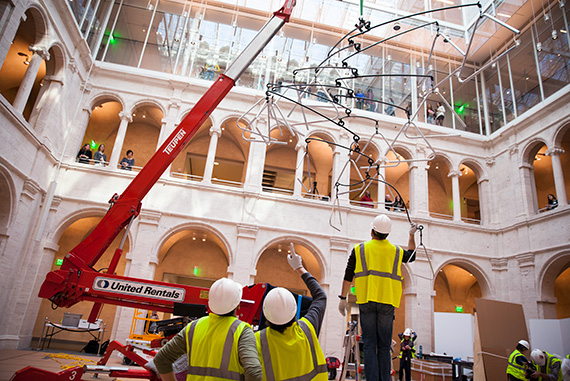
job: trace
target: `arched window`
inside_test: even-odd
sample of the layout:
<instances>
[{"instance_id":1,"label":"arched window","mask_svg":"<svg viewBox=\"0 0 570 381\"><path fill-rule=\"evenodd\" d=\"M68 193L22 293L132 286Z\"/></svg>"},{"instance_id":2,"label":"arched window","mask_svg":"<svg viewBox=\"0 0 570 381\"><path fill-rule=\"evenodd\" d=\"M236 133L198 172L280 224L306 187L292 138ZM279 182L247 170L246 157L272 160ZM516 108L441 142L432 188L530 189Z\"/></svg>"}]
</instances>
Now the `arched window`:
<instances>
[{"instance_id":1,"label":"arched window","mask_svg":"<svg viewBox=\"0 0 570 381\"><path fill-rule=\"evenodd\" d=\"M133 157L135 160L133 170L143 167L155 153L162 125L163 113L161 109L153 105L140 105L132 112L132 122L129 123L121 152L125 155L129 149L133 152Z\"/></svg>"},{"instance_id":2,"label":"arched window","mask_svg":"<svg viewBox=\"0 0 570 381\"><path fill-rule=\"evenodd\" d=\"M481 214L479 198L479 191L478 176L470 164L464 162L459 169L460 173L459 182L460 197L461 203L461 217L462 221L470 223L479 224L481 223Z\"/></svg>"},{"instance_id":3,"label":"arched window","mask_svg":"<svg viewBox=\"0 0 570 381\"><path fill-rule=\"evenodd\" d=\"M453 217L453 212L452 181L450 177L450 166L448 161L443 157L438 155L429 163L428 176L429 208L430 215L433 217L447 219L451 220Z\"/></svg>"},{"instance_id":4,"label":"arched window","mask_svg":"<svg viewBox=\"0 0 570 381\"><path fill-rule=\"evenodd\" d=\"M370 177L376 176L376 167L372 166L369 171L369 158L374 163L378 157L378 150L371 144L362 147L361 153L351 152L350 156L350 160L346 165L345 170L350 170L350 196L351 204L367 208L381 208L383 204L376 204L379 202L383 202L383 200L378 200L378 194L379 182L375 181L366 180L367 176L367 172Z\"/></svg>"},{"instance_id":5,"label":"arched window","mask_svg":"<svg viewBox=\"0 0 570 381\"><path fill-rule=\"evenodd\" d=\"M237 185L241 186L244 182L249 152L250 143L242 138L242 130L236 126L236 118L232 118L223 122L221 126L221 135L218 142L217 147L212 175L212 183L216 182L228 185Z\"/></svg>"},{"instance_id":6,"label":"arched window","mask_svg":"<svg viewBox=\"0 0 570 381\"><path fill-rule=\"evenodd\" d=\"M313 140L308 143L306 150L307 154L304 161L304 172L302 181L304 189L302 193L308 198L323 200L330 200L332 178L333 160L333 148L326 142L332 139L327 136L323 136L319 134L310 136L317 139L321 139L325 141Z\"/></svg>"},{"instance_id":7,"label":"arched window","mask_svg":"<svg viewBox=\"0 0 570 381\"><path fill-rule=\"evenodd\" d=\"M90 160L84 160L78 157L76 158L80 163L89 164L95 164L95 152L102 150L101 145L104 145L104 160L96 162L99 164L104 164L108 166L118 133L119 127L121 121L119 115L122 110L122 105L118 102L109 98L105 98L96 102L92 110L85 132L82 142L82 147L87 144L92 152ZM100 157L103 155L96 155Z\"/></svg>"},{"instance_id":8,"label":"arched window","mask_svg":"<svg viewBox=\"0 0 570 381\"><path fill-rule=\"evenodd\" d=\"M409 208L410 194L409 169L408 162L401 161L398 165L385 168L385 177L387 182L393 186L397 190L401 197L400 200L398 195L391 187L387 186L385 191L386 197L386 209L390 208L391 211L400 212L404 212L404 205ZM406 160L411 159L411 155L406 151L400 148L396 148L395 152L390 150L386 156L390 162L397 162L398 160Z\"/></svg>"},{"instance_id":9,"label":"arched window","mask_svg":"<svg viewBox=\"0 0 570 381\"><path fill-rule=\"evenodd\" d=\"M549 194L556 194L555 190L554 179L552 171L552 164L551 157L546 154L548 147L542 143L538 143L530 150L530 154L527 158L528 162L532 165L533 178L535 199L536 200L535 209L540 213L550 210L548 204Z\"/></svg>"},{"instance_id":10,"label":"arched window","mask_svg":"<svg viewBox=\"0 0 570 381\"><path fill-rule=\"evenodd\" d=\"M293 194L295 183L295 174L297 157L296 146L298 138L291 135L290 131L286 128L281 128L281 132L276 128L271 131L270 136L282 143L272 144L267 147L264 170L263 169L262 187L263 191L274 192L278 192L288 194Z\"/></svg>"},{"instance_id":11,"label":"arched window","mask_svg":"<svg viewBox=\"0 0 570 381\"><path fill-rule=\"evenodd\" d=\"M171 176L181 178L195 180L200 180L203 178L206 161L210 144L210 129L212 125L211 119L207 119L192 138L189 143L172 162L171 169Z\"/></svg>"},{"instance_id":12,"label":"arched window","mask_svg":"<svg viewBox=\"0 0 570 381\"><path fill-rule=\"evenodd\" d=\"M434 300L434 312L461 312L474 314L475 303L474 299L482 296L481 288L475 275L460 265L448 264L441 269L436 275L434 286L436 293Z\"/></svg>"}]
</instances>

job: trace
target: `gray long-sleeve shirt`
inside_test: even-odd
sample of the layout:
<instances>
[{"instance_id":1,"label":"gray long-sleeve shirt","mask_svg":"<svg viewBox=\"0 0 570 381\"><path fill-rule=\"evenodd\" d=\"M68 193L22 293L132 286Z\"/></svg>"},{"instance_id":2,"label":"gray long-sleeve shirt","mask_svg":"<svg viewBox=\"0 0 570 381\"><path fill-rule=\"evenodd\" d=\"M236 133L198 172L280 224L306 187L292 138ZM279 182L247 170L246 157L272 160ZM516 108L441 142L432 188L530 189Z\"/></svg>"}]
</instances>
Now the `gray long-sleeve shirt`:
<instances>
[{"instance_id":1,"label":"gray long-sleeve shirt","mask_svg":"<svg viewBox=\"0 0 570 381\"><path fill-rule=\"evenodd\" d=\"M308 312L304 316L313 326L317 335L319 335L322 323L326 309L326 304L327 298L326 294L317 281L308 271L301 276L303 280L307 286L310 292L313 299L309 308Z\"/></svg>"},{"instance_id":2,"label":"gray long-sleeve shirt","mask_svg":"<svg viewBox=\"0 0 570 381\"><path fill-rule=\"evenodd\" d=\"M251 328L246 327L242 332L238 342L238 349L239 361L243 368L246 381L261 381L263 373L257 351L255 336ZM160 374L169 373L173 371L172 364L182 356L186 354L186 342L185 335L186 329L183 329L162 347L153 360L155 366Z\"/></svg>"}]
</instances>

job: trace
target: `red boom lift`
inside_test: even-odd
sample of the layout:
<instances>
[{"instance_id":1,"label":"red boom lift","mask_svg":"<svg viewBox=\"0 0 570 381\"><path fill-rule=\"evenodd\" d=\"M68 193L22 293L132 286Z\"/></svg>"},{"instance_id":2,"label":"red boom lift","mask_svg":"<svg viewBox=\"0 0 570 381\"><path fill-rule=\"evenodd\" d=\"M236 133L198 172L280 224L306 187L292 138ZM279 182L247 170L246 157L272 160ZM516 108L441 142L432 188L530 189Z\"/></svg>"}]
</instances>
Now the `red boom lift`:
<instances>
[{"instance_id":1,"label":"red boom lift","mask_svg":"<svg viewBox=\"0 0 570 381\"><path fill-rule=\"evenodd\" d=\"M121 195L115 194L109 202L111 206L105 216L89 235L66 255L60 269L48 273L38 295L49 300L59 307L70 307L81 301L95 302L87 321L94 323L104 303L136 308L142 308L171 313L176 305L207 305L209 289L115 275L115 270L121 255L128 228L140 212L143 198L234 85L237 80L274 36L290 18L296 0L286 0L284 4L263 27L244 50L216 80L128 186ZM88 371L105 372L112 377L160 379L151 372L144 369L113 368L105 367L111 351L118 350L140 365L145 365L147 361L130 350L130 346L123 346L117 342L112 342L98 367L89 367ZM243 300L237 312L241 320L252 323L259 319L262 300L266 290L266 284L258 284L251 287L244 287ZM80 379L86 369L79 367L68 369L57 374L28 366L14 374L12 381L29 381L41 379L48 381ZM113 256L105 274L94 271L94 266L120 232L126 228L123 240ZM146 352L152 355L152 350Z\"/></svg>"}]
</instances>

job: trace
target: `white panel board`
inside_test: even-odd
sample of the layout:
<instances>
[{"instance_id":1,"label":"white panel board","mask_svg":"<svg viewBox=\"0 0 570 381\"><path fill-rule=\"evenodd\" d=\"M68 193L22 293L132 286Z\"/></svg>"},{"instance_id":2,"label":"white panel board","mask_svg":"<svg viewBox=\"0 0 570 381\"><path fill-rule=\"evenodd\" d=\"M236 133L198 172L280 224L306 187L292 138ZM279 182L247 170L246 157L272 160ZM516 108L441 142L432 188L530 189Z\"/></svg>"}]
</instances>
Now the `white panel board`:
<instances>
[{"instance_id":1,"label":"white panel board","mask_svg":"<svg viewBox=\"0 0 570 381\"><path fill-rule=\"evenodd\" d=\"M570 328L570 324L565 321L570 319L565 319L563 324L562 320L554 319L529 319L529 326L530 343L531 349L540 349L544 351L562 356L566 354L564 347L562 331L562 325L564 325L566 329L566 337L568 337L568 328Z\"/></svg>"},{"instance_id":2,"label":"white panel board","mask_svg":"<svg viewBox=\"0 0 570 381\"><path fill-rule=\"evenodd\" d=\"M566 318L568 319L561 319L560 322L561 334L563 346L563 354L566 355L570 354L570 318Z\"/></svg>"},{"instance_id":3,"label":"white panel board","mask_svg":"<svg viewBox=\"0 0 570 381\"><path fill-rule=\"evenodd\" d=\"M439 354L445 353L456 358L461 358L466 361L468 357L473 358L474 328L474 318L472 314L452 313L434 313L434 324L435 352Z\"/></svg>"}]
</instances>

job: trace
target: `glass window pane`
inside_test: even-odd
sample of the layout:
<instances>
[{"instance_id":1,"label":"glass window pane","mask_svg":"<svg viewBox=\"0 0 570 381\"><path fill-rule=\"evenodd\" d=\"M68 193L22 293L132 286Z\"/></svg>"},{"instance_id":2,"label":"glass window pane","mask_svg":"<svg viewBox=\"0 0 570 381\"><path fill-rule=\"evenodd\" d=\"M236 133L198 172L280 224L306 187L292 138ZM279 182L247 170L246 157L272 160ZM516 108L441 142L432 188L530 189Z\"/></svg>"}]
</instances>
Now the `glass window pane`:
<instances>
[{"instance_id":1,"label":"glass window pane","mask_svg":"<svg viewBox=\"0 0 570 381\"><path fill-rule=\"evenodd\" d=\"M518 116L532 107L541 101L540 92L531 36L531 31L528 30L520 35L520 46L512 51L509 55L511 62L511 69L513 78L514 94L516 101Z\"/></svg>"}]
</instances>

